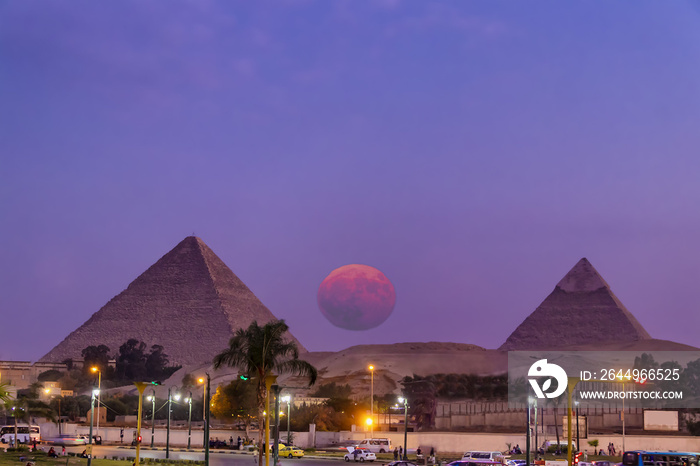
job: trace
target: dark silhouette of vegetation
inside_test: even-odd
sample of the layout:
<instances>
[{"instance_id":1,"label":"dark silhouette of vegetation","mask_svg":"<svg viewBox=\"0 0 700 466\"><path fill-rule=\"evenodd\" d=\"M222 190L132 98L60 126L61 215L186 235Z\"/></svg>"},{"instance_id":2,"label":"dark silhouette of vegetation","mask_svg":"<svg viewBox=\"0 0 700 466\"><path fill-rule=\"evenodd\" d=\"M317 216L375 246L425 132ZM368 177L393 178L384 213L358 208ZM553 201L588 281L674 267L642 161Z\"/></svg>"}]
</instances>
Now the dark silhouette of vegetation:
<instances>
[{"instance_id":1,"label":"dark silhouette of vegetation","mask_svg":"<svg viewBox=\"0 0 700 466\"><path fill-rule=\"evenodd\" d=\"M503 400L507 400L508 392L508 380L506 375L498 376L481 376L469 374L437 374L426 376L415 375L411 377L407 376L400 382L403 386L403 392L409 401L409 413L415 420L418 429L428 429L433 427L436 415L437 399Z\"/></svg>"},{"instance_id":2,"label":"dark silhouette of vegetation","mask_svg":"<svg viewBox=\"0 0 700 466\"><path fill-rule=\"evenodd\" d=\"M317 389L310 395L314 397L329 398L338 398L349 399L352 393L352 389L349 384L342 385L338 385L334 382L323 384L319 385Z\"/></svg>"},{"instance_id":3,"label":"dark silhouette of vegetation","mask_svg":"<svg viewBox=\"0 0 700 466\"><path fill-rule=\"evenodd\" d=\"M113 370L109 365L110 355L109 357L110 348L102 344L97 346L89 346L83 349L81 353L83 360L83 372L87 378L91 377L93 367L97 367L102 373L102 377L106 379L111 379Z\"/></svg>"},{"instance_id":4,"label":"dark silhouette of vegetation","mask_svg":"<svg viewBox=\"0 0 700 466\"><path fill-rule=\"evenodd\" d=\"M40 382L52 381L53 382L58 381L62 377L64 373L58 370L48 370L43 372L38 375L37 380Z\"/></svg>"},{"instance_id":5,"label":"dark silhouette of vegetation","mask_svg":"<svg viewBox=\"0 0 700 466\"><path fill-rule=\"evenodd\" d=\"M168 367L169 360L167 354L164 353L164 348L160 345L151 345L150 352L146 353L146 344L136 339L130 339L120 346L118 355L116 361L115 380L124 384L136 381L156 381L160 382L166 379L180 367Z\"/></svg>"},{"instance_id":6,"label":"dark silhouette of vegetation","mask_svg":"<svg viewBox=\"0 0 700 466\"><path fill-rule=\"evenodd\" d=\"M257 421L258 410L256 385L249 380L248 381L237 379L226 385L219 386L212 398L211 413L214 417L220 420L233 423L239 427L243 426L246 431L246 438L249 437L249 430L253 421Z\"/></svg>"}]
</instances>

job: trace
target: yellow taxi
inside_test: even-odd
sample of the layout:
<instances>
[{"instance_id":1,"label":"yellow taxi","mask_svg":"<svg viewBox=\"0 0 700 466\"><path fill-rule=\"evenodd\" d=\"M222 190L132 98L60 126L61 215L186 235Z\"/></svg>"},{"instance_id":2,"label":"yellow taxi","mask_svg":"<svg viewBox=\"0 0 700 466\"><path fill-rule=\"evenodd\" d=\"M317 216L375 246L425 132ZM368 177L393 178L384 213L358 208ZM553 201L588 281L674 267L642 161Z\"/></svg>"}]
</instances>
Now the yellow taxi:
<instances>
[{"instance_id":1,"label":"yellow taxi","mask_svg":"<svg viewBox=\"0 0 700 466\"><path fill-rule=\"evenodd\" d=\"M296 458L300 458L304 456L304 451L297 447L291 446L287 446L279 445L279 457Z\"/></svg>"}]
</instances>

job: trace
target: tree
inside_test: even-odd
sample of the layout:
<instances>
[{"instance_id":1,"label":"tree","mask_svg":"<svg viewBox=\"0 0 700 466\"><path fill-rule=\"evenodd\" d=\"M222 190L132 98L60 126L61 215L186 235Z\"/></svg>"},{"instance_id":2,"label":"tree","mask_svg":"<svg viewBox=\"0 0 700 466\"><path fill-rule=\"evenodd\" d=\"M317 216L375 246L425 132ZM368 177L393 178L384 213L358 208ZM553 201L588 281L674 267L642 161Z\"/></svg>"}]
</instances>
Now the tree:
<instances>
[{"instance_id":1,"label":"tree","mask_svg":"<svg viewBox=\"0 0 700 466\"><path fill-rule=\"evenodd\" d=\"M43 372L38 375L37 380L41 382L52 381L50 382L58 381L62 376L63 378L64 373L58 370L48 370Z\"/></svg>"},{"instance_id":2,"label":"tree","mask_svg":"<svg viewBox=\"0 0 700 466\"><path fill-rule=\"evenodd\" d=\"M310 395L314 397L331 398L349 398L352 393L352 389L349 384L342 385L338 385L334 382L330 382L332 383L322 384Z\"/></svg>"},{"instance_id":3,"label":"tree","mask_svg":"<svg viewBox=\"0 0 700 466\"><path fill-rule=\"evenodd\" d=\"M415 418L416 426L420 429L424 429L431 428L434 424L437 406L435 380L434 376L423 377L415 375L412 377L407 376L401 381L404 395L409 401L409 412Z\"/></svg>"},{"instance_id":4,"label":"tree","mask_svg":"<svg viewBox=\"0 0 700 466\"><path fill-rule=\"evenodd\" d=\"M6 409L10 411L14 417L14 421L15 433L14 431L15 446L17 446L18 432L18 421L23 421L30 425L33 423L32 418L37 417L42 417L54 422L57 420L53 409L45 403L38 400L24 397L11 400L5 402Z\"/></svg>"},{"instance_id":5,"label":"tree","mask_svg":"<svg viewBox=\"0 0 700 466\"><path fill-rule=\"evenodd\" d=\"M164 353L164 348L160 345L152 345L150 352L146 358L145 365L147 375L152 380L162 381L163 379L164 373L169 361L168 355Z\"/></svg>"},{"instance_id":6,"label":"tree","mask_svg":"<svg viewBox=\"0 0 700 466\"><path fill-rule=\"evenodd\" d=\"M101 344L96 346L94 345L84 348L81 353L84 362L83 365L83 371L89 375L92 367L97 367L104 373L109 364L109 356L110 348L103 344Z\"/></svg>"},{"instance_id":7,"label":"tree","mask_svg":"<svg viewBox=\"0 0 700 466\"><path fill-rule=\"evenodd\" d=\"M255 385L251 381L247 381L236 379L226 385L218 387L211 401L211 414L218 419L226 421L231 421L244 424L246 432L246 439L249 435L250 424L257 417L257 394Z\"/></svg>"},{"instance_id":8,"label":"tree","mask_svg":"<svg viewBox=\"0 0 700 466\"><path fill-rule=\"evenodd\" d=\"M8 385L6 384L0 383L0 402L5 403L11 400L11 396L8 390L7 389Z\"/></svg>"},{"instance_id":9,"label":"tree","mask_svg":"<svg viewBox=\"0 0 700 466\"><path fill-rule=\"evenodd\" d=\"M116 362L116 367L117 377L123 381L128 381L145 380L146 372L146 355L143 353L147 345L143 342L132 338L120 346L119 351L119 355Z\"/></svg>"},{"instance_id":10,"label":"tree","mask_svg":"<svg viewBox=\"0 0 700 466\"><path fill-rule=\"evenodd\" d=\"M195 387L197 383L197 379L190 373L188 373L183 376L181 383L183 387L190 388Z\"/></svg>"},{"instance_id":11,"label":"tree","mask_svg":"<svg viewBox=\"0 0 700 466\"><path fill-rule=\"evenodd\" d=\"M285 340L285 334L289 328L283 320L269 322L262 327L254 320L247 329L238 329L229 342L229 346L214 358L214 367L218 369L223 366L236 368L250 377L255 379L257 394L257 404L258 418L262 420L262 415L268 395L266 380L269 376L289 373L304 377L309 380L309 385L313 385L317 378L317 369L309 363L299 359L299 353L296 343ZM259 431L259 465L262 466L263 450L263 429Z\"/></svg>"},{"instance_id":12,"label":"tree","mask_svg":"<svg viewBox=\"0 0 700 466\"><path fill-rule=\"evenodd\" d=\"M146 348L146 344L136 339L130 339L119 347L119 354L116 361L116 376L119 381L130 383L134 381L162 381L168 377L177 370L181 366L173 367L168 367L169 358L161 345L152 345L148 353L145 352Z\"/></svg>"}]
</instances>

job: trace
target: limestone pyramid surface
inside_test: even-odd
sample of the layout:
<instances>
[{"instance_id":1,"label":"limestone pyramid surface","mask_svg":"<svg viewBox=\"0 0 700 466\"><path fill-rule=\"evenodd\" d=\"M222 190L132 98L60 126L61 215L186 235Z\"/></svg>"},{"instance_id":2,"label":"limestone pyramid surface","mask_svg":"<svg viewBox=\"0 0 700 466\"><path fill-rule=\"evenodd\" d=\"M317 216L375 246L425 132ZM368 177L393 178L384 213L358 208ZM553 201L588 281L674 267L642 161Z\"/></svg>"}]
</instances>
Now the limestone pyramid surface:
<instances>
[{"instance_id":1,"label":"limestone pyramid surface","mask_svg":"<svg viewBox=\"0 0 700 466\"><path fill-rule=\"evenodd\" d=\"M207 363L228 346L228 341L237 329L247 327L254 320L261 324L277 319L251 291L201 239L193 236L186 238L137 278L122 292L112 299L39 361L60 362L68 358L81 359L81 352L86 346L106 344L114 356L120 347L128 338L135 338L145 342L149 347L154 344L162 345L171 363L180 365ZM289 335L303 353L307 351L293 336Z\"/></svg>"},{"instance_id":2,"label":"limestone pyramid surface","mask_svg":"<svg viewBox=\"0 0 700 466\"><path fill-rule=\"evenodd\" d=\"M529 350L550 349L608 341L634 341L651 339L649 334L613 293L608 285L586 258L582 258L561 280L550 295L541 303L539 307L520 324L499 349L504 350Z\"/></svg>"}]
</instances>

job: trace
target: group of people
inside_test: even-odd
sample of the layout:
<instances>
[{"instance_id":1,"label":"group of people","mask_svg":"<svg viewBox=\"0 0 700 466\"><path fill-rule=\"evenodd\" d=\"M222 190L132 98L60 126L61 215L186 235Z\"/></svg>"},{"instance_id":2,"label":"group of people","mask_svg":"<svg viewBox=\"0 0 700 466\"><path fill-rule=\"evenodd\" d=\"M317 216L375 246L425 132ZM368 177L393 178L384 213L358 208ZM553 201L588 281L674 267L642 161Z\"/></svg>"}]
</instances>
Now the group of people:
<instances>
[{"instance_id":1,"label":"group of people","mask_svg":"<svg viewBox=\"0 0 700 466\"><path fill-rule=\"evenodd\" d=\"M518 444L515 445L517 446L512 447L512 448L509 453L512 454L522 454L522 451Z\"/></svg>"},{"instance_id":2,"label":"group of people","mask_svg":"<svg viewBox=\"0 0 700 466\"><path fill-rule=\"evenodd\" d=\"M56 458L59 456L54 447L50 447L50 448L47 453L48 458L49 457ZM66 452L65 447L64 445L61 450L61 456L66 456Z\"/></svg>"},{"instance_id":3,"label":"group of people","mask_svg":"<svg viewBox=\"0 0 700 466\"><path fill-rule=\"evenodd\" d=\"M393 452L394 459L395 461L403 459L404 455L403 446L398 446L400 447L395 448ZM436 463L435 454L435 449L431 446L430 454L428 460L429 463L434 464ZM421 447L416 449L416 455L417 459L423 459Z\"/></svg>"},{"instance_id":4,"label":"group of people","mask_svg":"<svg viewBox=\"0 0 700 466\"><path fill-rule=\"evenodd\" d=\"M601 448L599 452L599 455L604 456L616 456L617 452L615 447L613 443L611 442L610 442L607 447L607 453Z\"/></svg>"},{"instance_id":5,"label":"group of people","mask_svg":"<svg viewBox=\"0 0 700 466\"><path fill-rule=\"evenodd\" d=\"M210 442L210 447L218 448L227 446L234 449L240 450L244 442L242 438L239 435L236 441L231 435L227 444L225 437L222 441L218 437L212 438L210 436L209 444Z\"/></svg>"}]
</instances>

